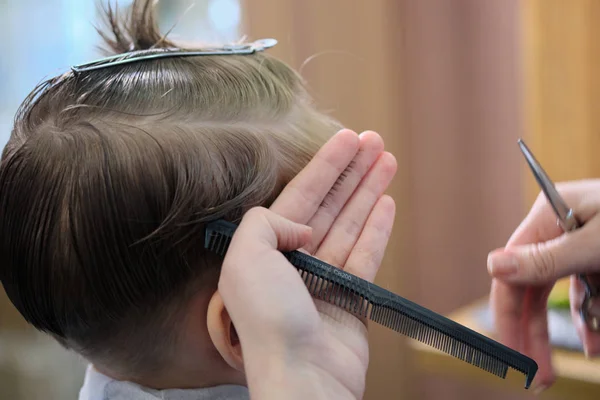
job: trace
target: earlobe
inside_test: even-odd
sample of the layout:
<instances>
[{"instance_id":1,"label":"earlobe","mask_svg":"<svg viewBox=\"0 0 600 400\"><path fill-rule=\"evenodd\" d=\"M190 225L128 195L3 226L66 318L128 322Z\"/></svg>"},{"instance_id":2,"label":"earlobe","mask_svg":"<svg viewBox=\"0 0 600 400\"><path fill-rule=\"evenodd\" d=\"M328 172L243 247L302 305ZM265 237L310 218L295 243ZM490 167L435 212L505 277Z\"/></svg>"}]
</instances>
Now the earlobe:
<instances>
[{"instance_id":1,"label":"earlobe","mask_svg":"<svg viewBox=\"0 0 600 400\"><path fill-rule=\"evenodd\" d=\"M207 318L207 325L209 334L214 346L226 362L233 368L242 372L244 371L242 350L240 341L234 326L218 291L215 291L208 305Z\"/></svg>"}]
</instances>

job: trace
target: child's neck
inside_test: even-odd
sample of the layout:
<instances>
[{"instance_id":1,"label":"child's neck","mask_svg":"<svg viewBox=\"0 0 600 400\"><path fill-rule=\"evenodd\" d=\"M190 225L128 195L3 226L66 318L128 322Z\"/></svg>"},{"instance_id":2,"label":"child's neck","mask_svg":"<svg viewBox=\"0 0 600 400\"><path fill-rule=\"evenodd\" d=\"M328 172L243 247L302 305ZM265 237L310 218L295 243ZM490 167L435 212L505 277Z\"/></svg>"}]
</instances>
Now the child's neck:
<instances>
[{"instance_id":1,"label":"child's neck","mask_svg":"<svg viewBox=\"0 0 600 400\"><path fill-rule=\"evenodd\" d=\"M201 356L207 363L197 363L195 366L191 367L184 362L180 365L172 365L155 374L150 374L146 376L136 377L116 374L108 370L94 366L99 372L115 380L132 382L147 388L158 390L171 389L196 389L205 388L228 384L246 386L245 378L243 374L230 368L222 359L216 359L208 357L206 353Z\"/></svg>"}]
</instances>

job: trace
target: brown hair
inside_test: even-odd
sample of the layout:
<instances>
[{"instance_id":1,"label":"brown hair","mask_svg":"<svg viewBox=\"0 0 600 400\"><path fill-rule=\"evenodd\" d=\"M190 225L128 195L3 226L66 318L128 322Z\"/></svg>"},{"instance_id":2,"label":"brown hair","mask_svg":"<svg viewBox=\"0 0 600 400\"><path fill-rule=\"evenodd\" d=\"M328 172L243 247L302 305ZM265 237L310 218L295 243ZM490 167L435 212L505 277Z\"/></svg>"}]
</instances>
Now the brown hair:
<instances>
[{"instance_id":1,"label":"brown hair","mask_svg":"<svg viewBox=\"0 0 600 400\"><path fill-rule=\"evenodd\" d=\"M282 188L305 165L323 143L340 128L340 124L316 110L299 76L282 62L263 52L250 55L207 56L151 60L80 73L70 72L39 85L21 106L0 164L0 278L11 301L29 323L95 362L130 374L161 365L169 356L169 344L177 340L176 326L191 295L201 289L215 288L221 261L202 251L203 223L221 217L236 221L252 206L269 206ZM108 6L107 13L112 35L102 34L114 53L160 47L176 47L159 34L151 0L137 0L123 19Z\"/></svg>"}]
</instances>

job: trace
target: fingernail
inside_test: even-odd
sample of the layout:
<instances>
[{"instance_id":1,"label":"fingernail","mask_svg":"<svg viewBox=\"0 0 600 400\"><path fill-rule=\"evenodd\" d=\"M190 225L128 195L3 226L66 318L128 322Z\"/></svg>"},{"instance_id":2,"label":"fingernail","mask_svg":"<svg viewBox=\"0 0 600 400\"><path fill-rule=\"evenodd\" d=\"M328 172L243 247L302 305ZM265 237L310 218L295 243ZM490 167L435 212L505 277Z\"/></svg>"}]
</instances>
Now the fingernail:
<instances>
[{"instance_id":1,"label":"fingernail","mask_svg":"<svg viewBox=\"0 0 600 400\"><path fill-rule=\"evenodd\" d=\"M512 275L517 272L518 268L518 259L512 254L501 251L489 254L487 264L489 273L496 277L504 276L504 277Z\"/></svg>"}]
</instances>

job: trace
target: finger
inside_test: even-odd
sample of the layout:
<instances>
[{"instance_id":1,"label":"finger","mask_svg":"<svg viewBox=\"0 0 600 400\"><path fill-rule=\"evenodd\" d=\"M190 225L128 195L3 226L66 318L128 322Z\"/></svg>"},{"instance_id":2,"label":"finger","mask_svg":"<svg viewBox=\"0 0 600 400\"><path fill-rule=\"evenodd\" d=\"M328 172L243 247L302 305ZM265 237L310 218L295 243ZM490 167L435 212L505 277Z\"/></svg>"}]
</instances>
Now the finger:
<instances>
[{"instance_id":1,"label":"finger","mask_svg":"<svg viewBox=\"0 0 600 400\"><path fill-rule=\"evenodd\" d=\"M584 351L587 357L595 357L600 355L600 333L592 332L587 326L583 320L580 313L580 308L585 296L585 288L583 284L577 276L572 276L570 280L570 306L572 319L579 336L582 340Z\"/></svg>"},{"instance_id":2,"label":"finger","mask_svg":"<svg viewBox=\"0 0 600 400\"><path fill-rule=\"evenodd\" d=\"M495 260L491 259L494 253L493 251L488 257L487 266L490 273L493 278L490 296L490 303L494 317L497 333L502 343L518 351L522 350L524 345L523 340L525 336L522 330L521 323L524 317L524 309L523 305L526 297L526 286L511 284L498 279L498 270L492 265ZM536 218L536 214L539 210L540 197L539 197L529 214L511 236L505 248L509 249L520 244L530 243L539 241L540 235L543 234L543 230L533 229L529 226L531 218Z\"/></svg>"},{"instance_id":3,"label":"finger","mask_svg":"<svg viewBox=\"0 0 600 400\"><path fill-rule=\"evenodd\" d=\"M595 261L600 255L600 249L596 250L596 246L590 246L591 241L595 240L600 224L599 218L593 218L597 215L598 205L597 197L589 194L600 193L600 181L596 180L592 181L583 180L556 184L557 189L568 203L577 211L577 216L585 226L577 231L565 234L558 225L556 215L543 193L539 195L527 216L515 231L508 242L512 248L521 245L528 245L509 252L500 249L490 254L491 258L488 258L488 268L491 275L502 279L514 275L515 283L529 282L528 279L533 279L532 283L537 283L541 280L551 281L577 272L581 269L585 269L590 265L594 268L599 265ZM515 270L520 267L521 258L526 258L528 269L524 269L522 282L515 274ZM557 275L555 268L557 264L561 266L561 270ZM578 244L579 247L572 248L572 244ZM535 264L538 268L531 268ZM538 277L532 278L532 274ZM557 260L557 256L562 258Z\"/></svg>"},{"instance_id":4,"label":"finger","mask_svg":"<svg viewBox=\"0 0 600 400\"><path fill-rule=\"evenodd\" d=\"M579 221L584 224L598 214L599 204L598 196L600 193L600 180L596 179L592 180L580 180L556 183L555 187L567 205L573 209ZM549 232L554 231L562 234L562 230L558 229L556 225L557 217L555 212L544 193L540 192L528 216L528 220L529 225L534 226L538 229L543 225ZM538 235L541 241L553 238L553 235Z\"/></svg>"},{"instance_id":5,"label":"finger","mask_svg":"<svg viewBox=\"0 0 600 400\"><path fill-rule=\"evenodd\" d=\"M488 259L488 270L492 276L509 282L521 284L542 284L552 282L564 277L584 271L600 271L600 265L597 261L600 257L600 248L596 245L598 233L600 229L600 219L596 218L590 221L583 228L541 243L533 242L529 244L498 250L491 253Z\"/></svg>"},{"instance_id":6,"label":"finger","mask_svg":"<svg viewBox=\"0 0 600 400\"><path fill-rule=\"evenodd\" d=\"M519 287L507 284L497 279L493 279L490 294L490 306L493 316L498 340L507 346L517 351L522 351L524 334L521 324L523 317L523 307L526 291L524 287Z\"/></svg>"},{"instance_id":7,"label":"finger","mask_svg":"<svg viewBox=\"0 0 600 400\"><path fill-rule=\"evenodd\" d=\"M365 225L365 226L344 267L346 271L370 282L373 282L381 264L392 230L395 213L395 201L389 196L383 195L376 204Z\"/></svg>"},{"instance_id":8,"label":"finger","mask_svg":"<svg viewBox=\"0 0 600 400\"><path fill-rule=\"evenodd\" d=\"M261 297L265 302L265 282L276 282L276 288L269 287L270 294L285 297L285 293L296 293L300 301L311 301L300 276L281 252L298 248L306 244L310 239L311 228L288 220L262 207L257 207L246 212L234 234L227 252L224 258L219 283L219 289L224 299L230 302L238 302L242 299L255 295L257 291L262 291Z\"/></svg>"},{"instance_id":9,"label":"finger","mask_svg":"<svg viewBox=\"0 0 600 400\"><path fill-rule=\"evenodd\" d=\"M524 346L524 353L534 359L537 363L539 368L534 385L537 392L541 391L553 384L556 379L556 375L552 366L552 349L550 343L548 324L548 316L547 303L549 295L553 285L532 287L527 290L523 306L525 314L522 320L522 327L525 334L523 342Z\"/></svg>"},{"instance_id":10,"label":"finger","mask_svg":"<svg viewBox=\"0 0 600 400\"><path fill-rule=\"evenodd\" d=\"M552 384L556 378L552 365L548 328L546 304L550 287L527 288L510 285L498 280L493 279L490 297L490 304L494 318L498 340L510 348L525 354L535 360L539 368L535 380L534 385L539 391Z\"/></svg>"},{"instance_id":11,"label":"finger","mask_svg":"<svg viewBox=\"0 0 600 400\"><path fill-rule=\"evenodd\" d=\"M530 211L511 236L507 244L513 246L535 243L546 241L560 236L563 232L557 222L556 215L544 197L540 195L533 205Z\"/></svg>"},{"instance_id":12,"label":"finger","mask_svg":"<svg viewBox=\"0 0 600 400\"><path fill-rule=\"evenodd\" d=\"M396 171L397 165L395 158L390 153L384 152L362 181L342 210L316 252L316 257L337 267L343 267L360 235L373 208L388 186Z\"/></svg>"},{"instance_id":13,"label":"finger","mask_svg":"<svg viewBox=\"0 0 600 400\"><path fill-rule=\"evenodd\" d=\"M348 130L341 130L328 141L317 153L304 169L289 183L271 206L270 210L294 222L306 224L315 213L340 176L354 158L359 148L359 139L355 132Z\"/></svg>"},{"instance_id":14,"label":"finger","mask_svg":"<svg viewBox=\"0 0 600 400\"><path fill-rule=\"evenodd\" d=\"M506 345L516 350L521 351L524 345L523 340L525 336L522 330L521 323L524 317L524 309L523 305L525 301L527 287L520 285L514 285L498 279L498 270L494 267L498 262L492 259L494 251L488 257L487 263L488 269L493 278L490 296L490 301L496 327L500 340ZM529 220L535 217L537 208L535 204L530 213L515 231L506 245L506 249L509 249L520 244L538 242L543 231L529 228Z\"/></svg>"},{"instance_id":15,"label":"finger","mask_svg":"<svg viewBox=\"0 0 600 400\"><path fill-rule=\"evenodd\" d=\"M294 250L304 245L310 240L311 232L311 228L302 224L296 223L285 218L263 207L255 207L246 212L232 238L226 257L226 259L238 258L246 259L249 254L259 254L262 252L276 250L287 251Z\"/></svg>"},{"instance_id":16,"label":"finger","mask_svg":"<svg viewBox=\"0 0 600 400\"><path fill-rule=\"evenodd\" d=\"M318 247L342 209L365 175L370 169L384 149L384 144L382 139L376 132L366 132L360 134L360 146L358 152L346 169L339 177L323 201L314 215L307 224L313 228L313 234L311 243L305 247L306 251L312 254Z\"/></svg>"},{"instance_id":17,"label":"finger","mask_svg":"<svg viewBox=\"0 0 600 400\"><path fill-rule=\"evenodd\" d=\"M544 386L548 386L554 381L555 376L549 356L550 352L550 345L544 338L548 337L547 316L543 303L532 303L529 297L531 292L540 289L533 289L525 285L518 285L495 278L492 282L490 297L490 305L494 319L497 333L500 342L511 348L529 354L538 364L539 370L534 384L542 390ZM540 240L541 236L547 233L544 229L526 229L528 222L527 217L513 234L506 245L507 250L524 243L534 243ZM540 345L531 345L533 337L543 338ZM535 205L528 218L535 217ZM488 270L490 270L490 261L488 256Z\"/></svg>"},{"instance_id":18,"label":"finger","mask_svg":"<svg viewBox=\"0 0 600 400\"><path fill-rule=\"evenodd\" d=\"M245 214L233 237L224 259L218 285L219 292L236 328L241 340L253 340L264 341L266 336L275 334L284 339L304 336L303 328L309 336L313 333L319 319L312 299L300 275L279 250L290 250L304 245L310 238L310 228L290 221L264 208L257 207L252 209ZM296 317L300 309L303 318Z\"/></svg>"},{"instance_id":19,"label":"finger","mask_svg":"<svg viewBox=\"0 0 600 400\"><path fill-rule=\"evenodd\" d=\"M520 245L547 241L556 238L564 233L557 223L557 217L554 211L543 192L540 192L529 213L512 235L509 241L512 245ZM578 218L583 224L591 219L597 214L598 206L598 196L594 196L594 192L600 193L600 180L580 180L560 183L556 184L556 188L564 199L576 212ZM589 194L585 197L583 193Z\"/></svg>"}]
</instances>

